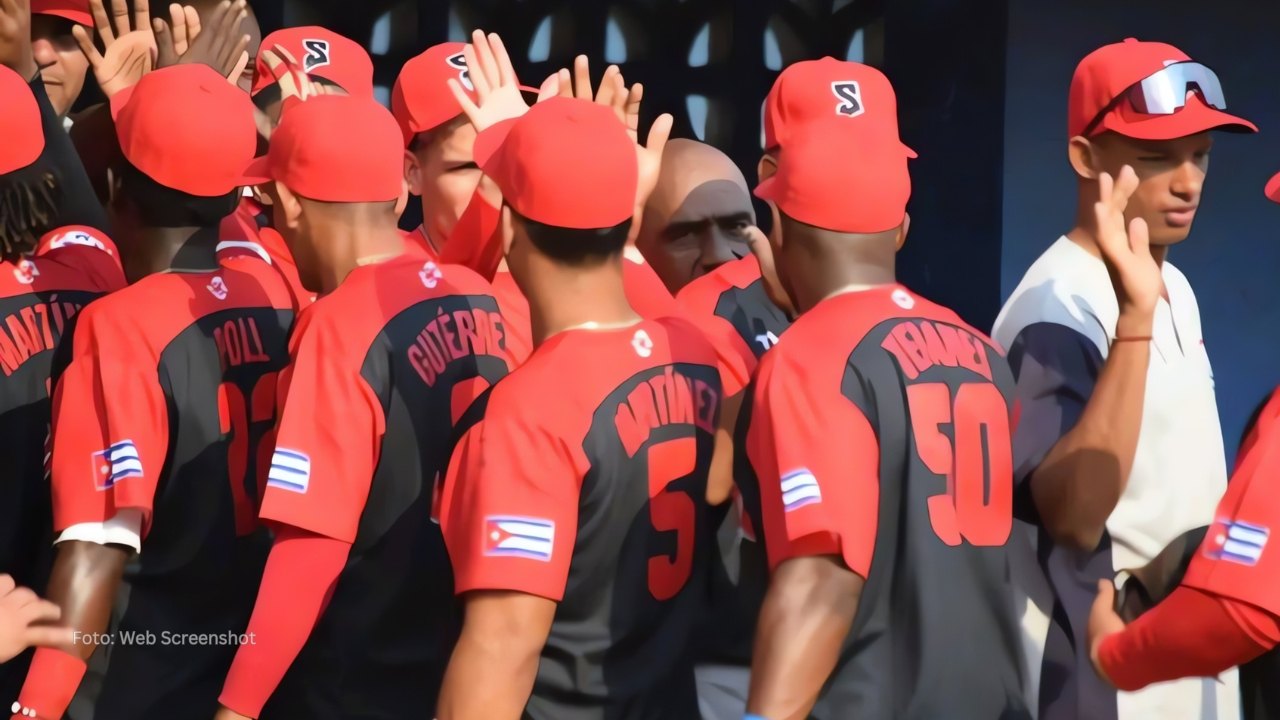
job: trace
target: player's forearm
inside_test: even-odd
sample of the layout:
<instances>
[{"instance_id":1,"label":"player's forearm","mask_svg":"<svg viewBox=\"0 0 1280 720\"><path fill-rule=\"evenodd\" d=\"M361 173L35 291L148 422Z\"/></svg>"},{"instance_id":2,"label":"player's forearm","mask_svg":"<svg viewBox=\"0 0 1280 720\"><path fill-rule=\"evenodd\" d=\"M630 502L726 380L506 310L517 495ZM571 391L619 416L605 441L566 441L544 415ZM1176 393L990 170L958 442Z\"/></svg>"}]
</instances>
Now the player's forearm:
<instances>
[{"instance_id":1,"label":"player's forearm","mask_svg":"<svg viewBox=\"0 0 1280 720\"><path fill-rule=\"evenodd\" d=\"M18 700L19 704L38 713L38 717L61 718L66 711L86 670L86 662L96 649L109 627L111 609L130 553L123 548L78 541L68 541L58 545L47 597L62 608L62 622L73 630L72 645L60 648L48 648L37 651Z\"/></svg>"},{"instance_id":2,"label":"player's forearm","mask_svg":"<svg viewBox=\"0 0 1280 720\"><path fill-rule=\"evenodd\" d=\"M823 685L834 668L842 645L849 632L857 607L863 580L832 557L814 557L788 560L779 566L773 577L761 611L754 650L747 712L774 720L804 720L814 704Z\"/></svg>"},{"instance_id":3,"label":"player's forearm","mask_svg":"<svg viewBox=\"0 0 1280 720\"><path fill-rule=\"evenodd\" d=\"M516 636L501 637L495 634L468 632L465 627L450 660L441 691L437 720L519 720L529 699L536 677L542 643Z\"/></svg>"},{"instance_id":4,"label":"player's forearm","mask_svg":"<svg viewBox=\"0 0 1280 720\"><path fill-rule=\"evenodd\" d=\"M1077 424L1057 442L1030 478L1032 495L1046 530L1056 542L1090 550L1097 546L1109 517L1123 493L1134 462L1142 419L1147 374L1150 358L1149 341L1114 342ZM1151 335L1151 320L1121 322L1116 332L1119 337L1138 337Z\"/></svg>"},{"instance_id":5,"label":"player's forearm","mask_svg":"<svg viewBox=\"0 0 1280 720\"><path fill-rule=\"evenodd\" d=\"M270 554L253 614L246 633L253 641L240 646L230 670L219 701L224 706L246 717L257 717L306 643L325 607L349 555L350 545L337 540L292 529L286 529L281 532Z\"/></svg>"},{"instance_id":6,"label":"player's forearm","mask_svg":"<svg viewBox=\"0 0 1280 720\"><path fill-rule=\"evenodd\" d=\"M1120 632L1105 638L1098 649L1097 664L1106 678L1120 690L1135 691L1152 684L1187 677L1212 677L1256 657L1274 646L1278 630L1275 619L1262 611L1240 603L1242 612L1260 614L1262 631L1257 627L1249 628L1232 617L1227 604L1233 601L1186 587L1179 587L1165 600ZM1268 625L1271 639L1267 643Z\"/></svg>"}]
</instances>

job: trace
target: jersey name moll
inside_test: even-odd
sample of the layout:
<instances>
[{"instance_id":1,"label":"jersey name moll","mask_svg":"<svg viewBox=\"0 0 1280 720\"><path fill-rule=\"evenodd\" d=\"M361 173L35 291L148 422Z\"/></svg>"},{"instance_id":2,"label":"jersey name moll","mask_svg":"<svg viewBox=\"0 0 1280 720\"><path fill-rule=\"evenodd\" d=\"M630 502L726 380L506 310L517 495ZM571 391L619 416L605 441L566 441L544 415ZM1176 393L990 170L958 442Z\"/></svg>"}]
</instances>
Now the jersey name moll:
<instances>
[{"instance_id":1,"label":"jersey name moll","mask_svg":"<svg viewBox=\"0 0 1280 720\"><path fill-rule=\"evenodd\" d=\"M715 433L719 398L717 390L701 380L689 378L669 366L663 374L654 377L636 387L618 407L615 416L615 425L628 456L634 456L656 428L666 425L692 424L709 433Z\"/></svg>"},{"instance_id":2,"label":"jersey name moll","mask_svg":"<svg viewBox=\"0 0 1280 720\"><path fill-rule=\"evenodd\" d=\"M956 326L925 320L905 320L894 327L880 345L894 355L904 374L910 380L914 380L929 369L937 365L949 367L963 367L990 381L992 376L985 344L970 332Z\"/></svg>"},{"instance_id":3,"label":"jersey name moll","mask_svg":"<svg viewBox=\"0 0 1280 720\"><path fill-rule=\"evenodd\" d=\"M255 319L251 317L228 320L220 327L214 329L214 338L218 351L221 366L223 370L249 363L271 362L271 358L266 351Z\"/></svg>"}]
</instances>

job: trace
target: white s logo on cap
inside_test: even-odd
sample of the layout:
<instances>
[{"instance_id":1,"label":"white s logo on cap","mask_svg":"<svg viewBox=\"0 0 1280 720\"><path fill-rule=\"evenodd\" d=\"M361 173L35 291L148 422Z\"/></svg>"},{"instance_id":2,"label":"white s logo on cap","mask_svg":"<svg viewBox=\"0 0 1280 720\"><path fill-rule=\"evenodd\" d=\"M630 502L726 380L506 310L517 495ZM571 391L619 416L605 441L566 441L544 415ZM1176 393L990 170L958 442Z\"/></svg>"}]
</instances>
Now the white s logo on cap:
<instances>
[{"instance_id":1,"label":"white s logo on cap","mask_svg":"<svg viewBox=\"0 0 1280 720\"><path fill-rule=\"evenodd\" d=\"M303 61L303 70L309 74L316 68L331 65L331 49L330 44L327 40L317 39L303 40L303 46L306 51Z\"/></svg>"},{"instance_id":2,"label":"white s logo on cap","mask_svg":"<svg viewBox=\"0 0 1280 720\"><path fill-rule=\"evenodd\" d=\"M836 114L854 118L864 113L865 109L861 96L859 83L855 81L837 81L832 83L831 88L834 95L840 100L835 109Z\"/></svg>"},{"instance_id":3,"label":"white s logo on cap","mask_svg":"<svg viewBox=\"0 0 1280 720\"><path fill-rule=\"evenodd\" d=\"M459 71L459 82L467 90L474 92L474 86L471 80L468 67L466 63L465 55L460 52L447 58L448 64Z\"/></svg>"}]
</instances>

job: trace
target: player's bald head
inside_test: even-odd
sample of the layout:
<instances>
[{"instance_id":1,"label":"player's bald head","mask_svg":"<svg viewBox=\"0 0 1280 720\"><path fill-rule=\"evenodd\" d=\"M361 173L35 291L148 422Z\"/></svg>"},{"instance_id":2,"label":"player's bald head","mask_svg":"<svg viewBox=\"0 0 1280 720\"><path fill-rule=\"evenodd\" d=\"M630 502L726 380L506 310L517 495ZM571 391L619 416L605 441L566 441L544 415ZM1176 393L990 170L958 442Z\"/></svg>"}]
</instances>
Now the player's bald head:
<instances>
[{"instance_id":1,"label":"player's bald head","mask_svg":"<svg viewBox=\"0 0 1280 720\"><path fill-rule=\"evenodd\" d=\"M676 292L691 280L749 252L744 229L755 222L750 192L742 172L728 156L714 147L694 140L674 139L669 142L664 152L661 173L655 190L647 202L637 246L670 290Z\"/></svg>"},{"instance_id":2,"label":"player's bald head","mask_svg":"<svg viewBox=\"0 0 1280 720\"><path fill-rule=\"evenodd\" d=\"M695 190L709 183L726 182L737 186L749 200L749 189L743 174L734 162L726 155L715 147L698 141L686 139L674 139L668 142L663 155L661 172L657 186L646 206L659 216L669 218Z\"/></svg>"}]
</instances>

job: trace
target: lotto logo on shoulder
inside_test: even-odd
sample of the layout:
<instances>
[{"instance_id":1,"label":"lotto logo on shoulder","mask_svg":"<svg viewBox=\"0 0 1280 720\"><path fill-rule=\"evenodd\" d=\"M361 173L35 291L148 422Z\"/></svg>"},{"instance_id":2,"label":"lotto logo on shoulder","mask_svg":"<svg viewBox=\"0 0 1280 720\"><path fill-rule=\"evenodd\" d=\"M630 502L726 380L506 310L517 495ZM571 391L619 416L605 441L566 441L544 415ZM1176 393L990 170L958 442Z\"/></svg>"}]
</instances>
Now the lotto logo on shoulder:
<instances>
[{"instance_id":1,"label":"lotto logo on shoulder","mask_svg":"<svg viewBox=\"0 0 1280 720\"><path fill-rule=\"evenodd\" d=\"M277 448L273 454L267 482L267 486L301 494L305 494L308 489L311 464L309 456L304 453L284 448Z\"/></svg>"},{"instance_id":2,"label":"lotto logo on shoulder","mask_svg":"<svg viewBox=\"0 0 1280 720\"><path fill-rule=\"evenodd\" d=\"M143 470L138 451L133 441L127 439L116 443L104 450L92 453L91 458L93 475L97 490L109 490L117 483L128 478L143 477Z\"/></svg>"},{"instance_id":3,"label":"lotto logo on shoulder","mask_svg":"<svg viewBox=\"0 0 1280 720\"><path fill-rule=\"evenodd\" d=\"M550 562L553 553L555 529L555 523L547 519L521 516L486 516L485 521L484 555L499 557L518 557Z\"/></svg>"},{"instance_id":4,"label":"lotto logo on shoulder","mask_svg":"<svg viewBox=\"0 0 1280 720\"><path fill-rule=\"evenodd\" d=\"M822 499L821 490L817 479L812 472L804 468L785 473L781 478L781 489L783 505L786 512L790 512L811 504L821 503Z\"/></svg>"},{"instance_id":5,"label":"lotto logo on shoulder","mask_svg":"<svg viewBox=\"0 0 1280 720\"><path fill-rule=\"evenodd\" d=\"M222 277L214 277L207 287L208 291L218 300L225 300L230 292Z\"/></svg>"},{"instance_id":6,"label":"lotto logo on shoulder","mask_svg":"<svg viewBox=\"0 0 1280 720\"><path fill-rule=\"evenodd\" d=\"M1205 551L1207 556L1211 558L1253 567L1260 560L1269 538L1269 527L1238 521L1218 520L1210 529Z\"/></svg>"}]
</instances>

